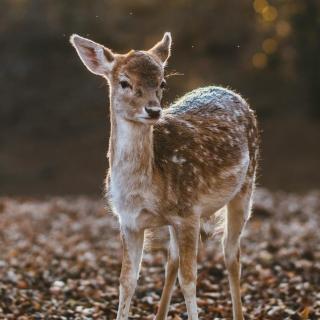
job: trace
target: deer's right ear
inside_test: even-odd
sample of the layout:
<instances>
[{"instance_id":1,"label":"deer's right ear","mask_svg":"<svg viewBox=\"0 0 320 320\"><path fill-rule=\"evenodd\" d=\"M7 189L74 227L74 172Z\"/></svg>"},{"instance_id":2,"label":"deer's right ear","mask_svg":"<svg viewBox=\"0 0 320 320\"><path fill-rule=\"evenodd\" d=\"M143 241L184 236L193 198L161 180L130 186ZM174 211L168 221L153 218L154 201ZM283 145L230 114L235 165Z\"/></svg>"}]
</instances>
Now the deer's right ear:
<instances>
[{"instance_id":1,"label":"deer's right ear","mask_svg":"<svg viewBox=\"0 0 320 320\"><path fill-rule=\"evenodd\" d=\"M91 72L98 75L108 77L114 65L115 57L111 50L105 47L104 46L75 34L70 37L70 41L76 50L81 60L87 68Z\"/></svg>"}]
</instances>

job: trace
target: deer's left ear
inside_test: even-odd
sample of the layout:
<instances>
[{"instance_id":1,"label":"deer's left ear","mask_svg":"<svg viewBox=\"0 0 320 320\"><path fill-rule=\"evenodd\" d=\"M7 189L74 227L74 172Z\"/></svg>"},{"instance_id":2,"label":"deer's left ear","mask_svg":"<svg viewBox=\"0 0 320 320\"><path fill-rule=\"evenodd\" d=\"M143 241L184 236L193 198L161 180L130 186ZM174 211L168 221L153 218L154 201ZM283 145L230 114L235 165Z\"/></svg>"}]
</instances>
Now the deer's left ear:
<instances>
[{"instance_id":1,"label":"deer's left ear","mask_svg":"<svg viewBox=\"0 0 320 320\"><path fill-rule=\"evenodd\" d=\"M114 65L115 57L111 50L107 48L102 45L88 39L87 39L75 34L70 37L70 41L76 50L81 60L87 68L87 69L93 73L101 76L108 77Z\"/></svg>"},{"instance_id":2,"label":"deer's left ear","mask_svg":"<svg viewBox=\"0 0 320 320\"><path fill-rule=\"evenodd\" d=\"M171 47L172 41L171 34L170 32L166 32L163 37L161 41L160 41L153 47L149 50L149 52L155 55L165 64L171 54Z\"/></svg>"}]
</instances>

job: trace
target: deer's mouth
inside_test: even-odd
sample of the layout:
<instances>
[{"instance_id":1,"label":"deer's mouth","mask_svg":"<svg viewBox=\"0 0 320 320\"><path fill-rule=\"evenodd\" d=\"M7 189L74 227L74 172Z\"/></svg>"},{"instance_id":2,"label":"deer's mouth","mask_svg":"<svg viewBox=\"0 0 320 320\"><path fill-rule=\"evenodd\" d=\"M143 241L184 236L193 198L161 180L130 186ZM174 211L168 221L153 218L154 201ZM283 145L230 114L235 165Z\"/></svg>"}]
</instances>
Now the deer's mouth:
<instances>
[{"instance_id":1,"label":"deer's mouth","mask_svg":"<svg viewBox=\"0 0 320 320\"><path fill-rule=\"evenodd\" d=\"M161 117L161 115L156 115L158 116L142 116L138 117L139 121L143 122L144 123L154 123L158 121Z\"/></svg>"}]
</instances>

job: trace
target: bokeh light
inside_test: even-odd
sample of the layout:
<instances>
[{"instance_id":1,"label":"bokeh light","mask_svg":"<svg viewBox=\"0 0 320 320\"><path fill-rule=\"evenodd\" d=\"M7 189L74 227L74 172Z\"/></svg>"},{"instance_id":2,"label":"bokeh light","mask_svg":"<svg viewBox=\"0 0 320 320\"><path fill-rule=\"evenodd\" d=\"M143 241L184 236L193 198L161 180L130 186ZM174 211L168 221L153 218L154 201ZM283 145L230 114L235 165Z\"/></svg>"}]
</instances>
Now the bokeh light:
<instances>
[{"instance_id":1,"label":"bokeh light","mask_svg":"<svg viewBox=\"0 0 320 320\"><path fill-rule=\"evenodd\" d=\"M288 36L289 35L291 31L291 27L289 23L287 21L281 20L282 21L278 21L276 25L276 31L279 36L284 37Z\"/></svg>"},{"instance_id":2,"label":"bokeh light","mask_svg":"<svg viewBox=\"0 0 320 320\"><path fill-rule=\"evenodd\" d=\"M276 8L272 6L267 6L263 9L262 14L262 16L265 21L270 22L274 21L277 17L278 16L278 12Z\"/></svg>"},{"instance_id":3,"label":"bokeh light","mask_svg":"<svg viewBox=\"0 0 320 320\"><path fill-rule=\"evenodd\" d=\"M263 12L264 8L268 6L268 2L265 0L255 0L253 3L254 8L256 12L261 13Z\"/></svg>"},{"instance_id":4,"label":"bokeh light","mask_svg":"<svg viewBox=\"0 0 320 320\"><path fill-rule=\"evenodd\" d=\"M277 49L278 45L277 41L273 38L269 38L265 40L264 40L262 44L262 47L265 53L269 54L273 54Z\"/></svg>"},{"instance_id":5,"label":"bokeh light","mask_svg":"<svg viewBox=\"0 0 320 320\"><path fill-rule=\"evenodd\" d=\"M267 63L267 56L266 54L262 52L257 52L259 53L255 53L252 58L252 62L253 66L259 69L262 69L266 67Z\"/></svg>"}]
</instances>

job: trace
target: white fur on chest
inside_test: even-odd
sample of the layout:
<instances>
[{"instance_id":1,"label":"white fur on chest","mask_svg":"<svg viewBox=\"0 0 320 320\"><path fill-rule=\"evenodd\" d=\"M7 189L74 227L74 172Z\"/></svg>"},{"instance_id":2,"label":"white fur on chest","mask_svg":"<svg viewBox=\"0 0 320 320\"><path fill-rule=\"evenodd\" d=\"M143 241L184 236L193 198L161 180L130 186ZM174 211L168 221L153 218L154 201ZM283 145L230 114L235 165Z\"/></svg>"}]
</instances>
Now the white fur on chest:
<instances>
[{"instance_id":1,"label":"white fur on chest","mask_svg":"<svg viewBox=\"0 0 320 320\"><path fill-rule=\"evenodd\" d=\"M137 187L138 182L127 176L121 172L112 172L110 182L110 194L113 211L118 217L120 225L134 230L138 228L140 215L144 211L155 212L156 208L156 199L151 188L142 187L144 181L141 181L141 187ZM142 180L146 177L138 177Z\"/></svg>"},{"instance_id":2,"label":"white fur on chest","mask_svg":"<svg viewBox=\"0 0 320 320\"><path fill-rule=\"evenodd\" d=\"M116 134L116 141L114 151L114 158L113 165L111 170L109 192L111 202L114 213L118 216L121 226L133 229L138 228L140 213L147 211L154 212L156 198L152 189L151 178L152 176L147 162L145 169L141 169L140 159L142 154L148 151L144 149L143 140L146 133L139 130L129 122L120 118L117 119ZM150 130L147 134L151 134Z\"/></svg>"}]
</instances>

